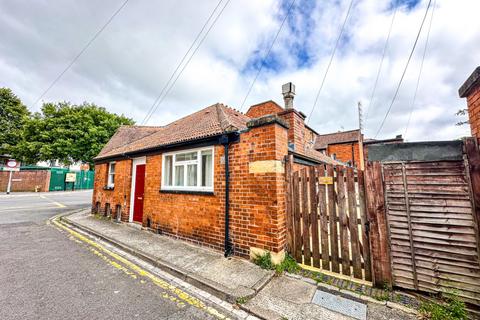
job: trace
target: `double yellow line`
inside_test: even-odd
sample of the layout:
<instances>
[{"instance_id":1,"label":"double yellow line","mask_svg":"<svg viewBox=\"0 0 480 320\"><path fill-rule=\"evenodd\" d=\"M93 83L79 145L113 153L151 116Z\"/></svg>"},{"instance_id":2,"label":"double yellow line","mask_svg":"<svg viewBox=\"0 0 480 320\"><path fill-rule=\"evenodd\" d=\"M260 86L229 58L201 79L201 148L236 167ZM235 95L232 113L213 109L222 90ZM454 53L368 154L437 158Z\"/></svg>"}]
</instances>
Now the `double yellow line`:
<instances>
[{"instance_id":1,"label":"double yellow line","mask_svg":"<svg viewBox=\"0 0 480 320\"><path fill-rule=\"evenodd\" d=\"M149 281L163 290L161 296L177 304L177 306L181 308L189 305L202 310L218 319L229 319L229 318L216 309L206 305L198 299L185 292L179 288L161 279L119 255L107 249L103 246L70 228L57 217L56 217L51 220L54 226L69 233L71 237L71 239L77 242L87 244L89 250L112 266L120 270L127 275L135 279L139 279L141 283Z\"/></svg>"}]
</instances>

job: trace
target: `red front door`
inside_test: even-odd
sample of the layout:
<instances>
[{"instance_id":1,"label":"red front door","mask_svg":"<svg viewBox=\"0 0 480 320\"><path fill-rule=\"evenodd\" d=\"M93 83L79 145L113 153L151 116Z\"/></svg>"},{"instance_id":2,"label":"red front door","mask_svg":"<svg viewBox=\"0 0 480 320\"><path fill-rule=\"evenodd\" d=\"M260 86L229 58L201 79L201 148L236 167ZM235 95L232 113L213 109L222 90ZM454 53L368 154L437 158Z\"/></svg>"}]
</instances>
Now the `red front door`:
<instances>
[{"instance_id":1,"label":"red front door","mask_svg":"<svg viewBox=\"0 0 480 320\"><path fill-rule=\"evenodd\" d=\"M137 165L136 168L135 182L134 201L133 217L133 221L139 222L143 222L143 210L144 196L145 174L145 164Z\"/></svg>"}]
</instances>

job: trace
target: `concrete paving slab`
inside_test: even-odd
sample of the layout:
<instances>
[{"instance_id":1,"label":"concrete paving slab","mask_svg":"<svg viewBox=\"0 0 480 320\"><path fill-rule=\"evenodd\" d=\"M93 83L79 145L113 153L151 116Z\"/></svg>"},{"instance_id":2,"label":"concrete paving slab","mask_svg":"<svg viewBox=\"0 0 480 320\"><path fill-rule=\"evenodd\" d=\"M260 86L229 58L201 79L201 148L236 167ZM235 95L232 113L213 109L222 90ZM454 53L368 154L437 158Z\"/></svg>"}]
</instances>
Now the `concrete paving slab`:
<instances>
[{"instance_id":1,"label":"concrete paving slab","mask_svg":"<svg viewBox=\"0 0 480 320\"><path fill-rule=\"evenodd\" d=\"M367 307L365 304L361 303L332 294L324 291L316 290L315 294L312 300L313 303L328 309L351 317L360 320L366 320L367 312Z\"/></svg>"},{"instance_id":2,"label":"concrete paving slab","mask_svg":"<svg viewBox=\"0 0 480 320\"><path fill-rule=\"evenodd\" d=\"M281 319L285 318L292 319L324 319L328 320L332 319L351 319L351 318L312 303L311 301L316 291L316 286L297 279L293 279L289 277L282 276L273 278L258 294L244 305L244 309L261 317L267 319Z\"/></svg>"},{"instance_id":3,"label":"concrete paving slab","mask_svg":"<svg viewBox=\"0 0 480 320\"><path fill-rule=\"evenodd\" d=\"M99 219L91 215L86 210L64 217L64 221L104 239L141 258L153 263L158 267L175 275L194 285L199 287L220 298L232 302L241 297L252 297L273 277L273 271L264 270L249 261L235 257L225 259L222 253L211 249L194 245L184 241L132 228L124 224L115 223L108 220Z\"/></svg>"}]
</instances>

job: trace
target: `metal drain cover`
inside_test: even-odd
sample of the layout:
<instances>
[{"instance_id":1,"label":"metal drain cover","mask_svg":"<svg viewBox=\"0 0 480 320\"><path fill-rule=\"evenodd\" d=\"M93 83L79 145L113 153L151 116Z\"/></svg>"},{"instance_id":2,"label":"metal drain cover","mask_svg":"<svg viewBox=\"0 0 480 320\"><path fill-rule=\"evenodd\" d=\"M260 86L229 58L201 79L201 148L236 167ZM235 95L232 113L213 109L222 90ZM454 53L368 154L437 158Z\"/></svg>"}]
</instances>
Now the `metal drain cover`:
<instances>
[{"instance_id":1,"label":"metal drain cover","mask_svg":"<svg viewBox=\"0 0 480 320\"><path fill-rule=\"evenodd\" d=\"M322 291L318 290L317 289L311 302L325 308L359 320L366 320L367 310L367 306L364 304Z\"/></svg>"}]
</instances>

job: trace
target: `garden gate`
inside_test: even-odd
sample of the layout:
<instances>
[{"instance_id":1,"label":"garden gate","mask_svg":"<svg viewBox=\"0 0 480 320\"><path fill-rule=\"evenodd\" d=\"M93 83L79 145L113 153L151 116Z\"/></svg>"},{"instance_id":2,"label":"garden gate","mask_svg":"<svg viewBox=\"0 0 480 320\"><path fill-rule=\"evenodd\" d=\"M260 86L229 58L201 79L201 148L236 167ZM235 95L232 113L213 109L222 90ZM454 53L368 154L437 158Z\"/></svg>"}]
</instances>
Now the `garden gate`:
<instances>
[{"instance_id":1,"label":"garden gate","mask_svg":"<svg viewBox=\"0 0 480 320\"><path fill-rule=\"evenodd\" d=\"M372 281L368 232L368 225L365 212L365 192L363 171L344 166L322 165L313 166L293 172L292 168L293 158L291 155L287 165L286 177L287 181L287 233L289 251L298 263L321 270L335 273L354 278L368 281Z\"/></svg>"}]
</instances>

